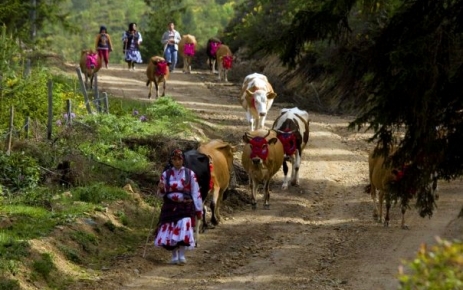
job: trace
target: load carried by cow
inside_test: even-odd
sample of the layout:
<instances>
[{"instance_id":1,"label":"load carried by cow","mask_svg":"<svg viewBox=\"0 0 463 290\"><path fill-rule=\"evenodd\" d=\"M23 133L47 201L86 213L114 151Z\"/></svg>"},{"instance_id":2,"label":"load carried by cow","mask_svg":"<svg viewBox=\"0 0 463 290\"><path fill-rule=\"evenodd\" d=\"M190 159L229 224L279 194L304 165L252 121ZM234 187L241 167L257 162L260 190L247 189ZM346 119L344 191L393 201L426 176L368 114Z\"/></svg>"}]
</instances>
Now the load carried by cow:
<instances>
[{"instance_id":1,"label":"load carried by cow","mask_svg":"<svg viewBox=\"0 0 463 290\"><path fill-rule=\"evenodd\" d=\"M197 44L197 42L195 36L188 34L184 35L183 35L178 45L179 49L179 53L183 60L183 72L186 73L191 73L191 66L193 58L196 52Z\"/></svg>"},{"instance_id":2,"label":"load carried by cow","mask_svg":"<svg viewBox=\"0 0 463 290\"><path fill-rule=\"evenodd\" d=\"M278 139L282 142L284 149L284 160L283 164L284 180L282 186L283 190L288 188L288 169L287 160L292 164L291 179L291 185L295 186L299 186L299 169L301 165L302 157L302 152L306 146L309 140L309 123L310 121L308 112L295 107L293 108L285 108L281 109L280 114L274 122L272 127L277 133Z\"/></svg>"},{"instance_id":3,"label":"load carried by cow","mask_svg":"<svg viewBox=\"0 0 463 290\"><path fill-rule=\"evenodd\" d=\"M85 85L87 89L89 88L93 88L93 83L95 74L101 69L102 65L102 59L98 54L97 52L90 49L86 49L81 51L80 62L80 64L79 62L81 72L84 74L85 78ZM88 83L90 79L90 84L88 84Z\"/></svg>"},{"instance_id":4,"label":"load carried by cow","mask_svg":"<svg viewBox=\"0 0 463 290\"><path fill-rule=\"evenodd\" d=\"M246 132L243 136L243 140L245 144L242 155L242 165L248 174L249 178L251 191L252 195L251 200L252 208L256 209L256 204L257 188L259 184L263 184L264 190L264 209L270 209L270 194L269 190L271 179L282 166L284 157L284 151L282 143L277 137L276 131L272 130L259 129L251 132Z\"/></svg>"},{"instance_id":5,"label":"load carried by cow","mask_svg":"<svg viewBox=\"0 0 463 290\"><path fill-rule=\"evenodd\" d=\"M222 44L221 40L215 37L209 38L206 47L206 53L208 57L208 64L210 68L212 74L214 74L217 72L216 69L216 54L218 49L221 45Z\"/></svg>"},{"instance_id":6,"label":"load carried by cow","mask_svg":"<svg viewBox=\"0 0 463 290\"><path fill-rule=\"evenodd\" d=\"M277 95L274 91L272 86L265 75L257 73L253 73L245 77L241 90L240 101L241 105L246 111L246 118L250 125L250 130L253 131L257 129L263 129L265 126L265 121L268 113Z\"/></svg>"}]
</instances>

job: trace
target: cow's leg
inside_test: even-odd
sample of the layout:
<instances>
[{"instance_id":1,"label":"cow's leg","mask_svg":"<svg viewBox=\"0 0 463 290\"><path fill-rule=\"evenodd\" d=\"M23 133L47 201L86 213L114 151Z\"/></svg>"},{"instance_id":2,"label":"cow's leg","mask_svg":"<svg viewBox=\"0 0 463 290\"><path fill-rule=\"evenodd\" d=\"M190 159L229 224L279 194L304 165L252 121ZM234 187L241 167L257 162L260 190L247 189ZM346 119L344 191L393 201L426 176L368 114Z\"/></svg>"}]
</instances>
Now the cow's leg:
<instances>
[{"instance_id":1,"label":"cow's leg","mask_svg":"<svg viewBox=\"0 0 463 290\"><path fill-rule=\"evenodd\" d=\"M164 80L163 85L163 91L161 96L164 97L165 96L166 84L166 80Z\"/></svg>"},{"instance_id":2,"label":"cow's leg","mask_svg":"<svg viewBox=\"0 0 463 290\"><path fill-rule=\"evenodd\" d=\"M404 229L409 229L409 228L405 223L405 218L406 206L402 205L401 208L402 217L401 224L401 228Z\"/></svg>"},{"instance_id":3,"label":"cow's leg","mask_svg":"<svg viewBox=\"0 0 463 290\"><path fill-rule=\"evenodd\" d=\"M210 61L211 65L211 68L212 74L218 73L217 72L215 68L216 64L216 60L215 58Z\"/></svg>"},{"instance_id":4,"label":"cow's leg","mask_svg":"<svg viewBox=\"0 0 463 290\"><path fill-rule=\"evenodd\" d=\"M227 82L228 82L228 69L224 69L223 71L224 75L224 81Z\"/></svg>"},{"instance_id":5,"label":"cow's leg","mask_svg":"<svg viewBox=\"0 0 463 290\"><path fill-rule=\"evenodd\" d=\"M266 114L259 114L258 119L258 128L256 129L261 129L265 128L265 126Z\"/></svg>"},{"instance_id":6,"label":"cow's leg","mask_svg":"<svg viewBox=\"0 0 463 290\"><path fill-rule=\"evenodd\" d=\"M249 176L250 180L251 194L252 192L251 201L252 209L255 210L256 210L257 206L256 200L257 190L257 182L254 182L251 177L252 176Z\"/></svg>"},{"instance_id":7,"label":"cow's leg","mask_svg":"<svg viewBox=\"0 0 463 290\"><path fill-rule=\"evenodd\" d=\"M282 189L285 190L288 188L288 168L289 170L286 159L283 163L283 168L284 178L282 186Z\"/></svg>"},{"instance_id":8,"label":"cow's leg","mask_svg":"<svg viewBox=\"0 0 463 290\"><path fill-rule=\"evenodd\" d=\"M269 186L270 188L270 180L266 180L268 181L264 181L264 209L270 209L269 198L270 200L270 191Z\"/></svg>"},{"instance_id":9,"label":"cow's leg","mask_svg":"<svg viewBox=\"0 0 463 290\"><path fill-rule=\"evenodd\" d=\"M370 182L370 193L374 206L373 214L373 218L379 222L381 222L381 216L377 215L379 214L379 200L377 203L376 196L376 187L372 184Z\"/></svg>"},{"instance_id":10,"label":"cow's leg","mask_svg":"<svg viewBox=\"0 0 463 290\"><path fill-rule=\"evenodd\" d=\"M207 209L204 203L203 204L203 209L202 224L200 229L200 233L204 233L206 229L207 227L208 229L208 226L206 218L207 213Z\"/></svg>"},{"instance_id":11,"label":"cow's leg","mask_svg":"<svg viewBox=\"0 0 463 290\"><path fill-rule=\"evenodd\" d=\"M246 112L246 119L247 119L251 129L251 131L254 131L255 130L254 123L254 117L250 111L249 108Z\"/></svg>"},{"instance_id":12,"label":"cow's leg","mask_svg":"<svg viewBox=\"0 0 463 290\"><path fill-rule=\"evenodd\" d=\"M386 202L386 214L384 220L384 227L388 227L389 225L390 218L389 216L391 205L391 201L390 194L385 192L384 193L384 194Z\"/></svg>"},{"instance_id":13,"label":"cow's leg","mask_svg":"<svg viewBox=\"0 0 463 290\"><path fill-rule=\"evenodd\" d=\"M154 81L156 93L156 99L159 98L159 84L157 80Z\"/></svg>"},{"instance_id":14,"label":"cow's leg","mask_svg":"<svg viewBox=\"0 0 463 290\"><path fill-rule=\"evenodd\" d=\"M218 215L218 204L219 192L220 188L218 188L215 184L212 196L211 207L211 212L212 216L211 219L211 223L214 225L218 225L220 220L220 218Z\"/></svg>"},{"instance_id":15,"label":"cow's leg","mask_svg":"<svg viewBox=\"0 0 463 290\"><path fill-rule=\"evenodd\" d=\"M291 185L294 186L298 186L299 184L299 179L298 175L301 162L301 159L300 152L298 149L295 153L294 158L292 158L291 162L292 166L291 181Z\"/></svg>"},{"instance_id":16,"label":"cow's leg","mask_svg":"<svg viewBox=\"0 0 463 290\"><path fill-rule=\"evenodd\" d=\"M152 94L152 88L153 86L151 81L149 79L146 84L148 87L149 85L149 90L148 99L150 99Z\"/></svg>"},{"instance_id":17,"label":"cow's leg","mask_svg":"<svg viewBox=\"0 0 463 290\"><path fill-rule=\"evenodd\" d=\"M194 218L195 218L194 236L195 242L195 247L198 247L199 245L199 235L201 224L201 219L195 216Z\"/></svg>"},{"instance_id":18,"label":"cow's leg","mask_svg":"<svg viewBox=\"0 0 463 290\"><path fill-rule=\"evenodd\" d=\"M188 57L187 60L187 71L190 75L191 73L191 69L192 57Z\"/></svg>"}]
</instances>

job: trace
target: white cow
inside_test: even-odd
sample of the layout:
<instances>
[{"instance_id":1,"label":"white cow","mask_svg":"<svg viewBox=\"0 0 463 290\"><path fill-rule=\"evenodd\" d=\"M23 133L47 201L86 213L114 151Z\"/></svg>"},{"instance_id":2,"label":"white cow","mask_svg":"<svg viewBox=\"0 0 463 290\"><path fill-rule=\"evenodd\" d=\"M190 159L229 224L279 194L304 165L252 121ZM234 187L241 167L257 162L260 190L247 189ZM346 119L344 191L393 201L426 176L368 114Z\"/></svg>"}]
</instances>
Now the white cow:
<instances>
[{"instance_id":1,"label":"white cow","mask_svg":"<svg viewBox=\"0 0 463 290\"><path fill-rule=\"evenodd\" d=\"M288 167L286 162L288 161L292 164L291 181L291 185L295 186L299 186L299 170L302 160L301 155L309 140L309 123L310 121L308 112L295 107L293 108L287 108L281 109L280 114L275 121L272 127L277 133L277 137L283 144L285 155L283 166L284 178L282 189L288 189Z\"/></svg>"},{"instance_id":2,"label":"white cow","mask_svg":"<svg viewBox=\"0 0 463 290\"><path fill-rule=\"evenodd\" d=\"M240 100L243 107L246 111L246 116L248 123L249 121L251 131L264 128L265 121L268 112L272 105L274 100L277 95L273 90L273 88L264 74L254 73L245 77L242 87ZM255 122L257 122L257 126L255 126Z\"/></svg>"}]
</instances>

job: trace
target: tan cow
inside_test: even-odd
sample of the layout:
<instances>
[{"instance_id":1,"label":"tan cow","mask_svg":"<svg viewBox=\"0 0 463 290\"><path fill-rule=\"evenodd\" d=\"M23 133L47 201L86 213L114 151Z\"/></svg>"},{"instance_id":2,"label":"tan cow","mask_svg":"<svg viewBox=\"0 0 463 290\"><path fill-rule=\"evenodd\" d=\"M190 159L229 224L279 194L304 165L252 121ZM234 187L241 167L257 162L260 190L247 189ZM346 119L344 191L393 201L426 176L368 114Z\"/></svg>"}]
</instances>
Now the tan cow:
<instances>
[{"instance_id":1,"label":"tan cow","mask_svg":"<svg viewBox=\"0 0 463 290\"><path fill-rule=\"evenodd\" d=\"M178 45L179 49L179 53L183 60L183 72L186 73L191 73L191 66L193 57L196 51L197 43L195 36L188 34L184 35L183 35Z\"/></svg>"},{"instance_id":2,"label":"tan cow","mask_svg":"<svg viewBox=\"0 0 463 290\"><path fill-rule=\"evenodd\" d=\"M163 57L157 56L153 56L149 61L147 68L146 73L148 79L145 86L149 86L149 93L148 97L150 100L152 93L153 82L154 83L156 92L156 98L160 97L159 96L159 85L163 82L163 91L161 96L165 96L166 84L169 74L168 64Z\"/></svg>"},{"instance_id":3,"label":"tan cow","mask_svg":"<svg viewBox=\"0 0 463 290\"><path fill-rule=\"evenodd\" d=\"M264 208L269 209L269 203L270 195L269 191L270 181L283 164L284 156L284 149L282 143L277 137L276 131L260 129L255 131L245 133L243 137L245 144L242 155L242 164L247 173L248 173L252 195L252 208L256 210L256 202L257 188L259 183L263 183L264 189Z\"/></svg>"},{"instance_id":4,"label":"tan cow","mask_svg":"<svg viewBox=\"0 0 463 290\"><path fill-rule=\"evenodd\" d=\"M266 116L273 103L273 102L277 95L274 91L272 86L265 75L257 73L253 73L245 77L242 87L240 101L243 107L246 111L246 118L250 125L250 130L252 131L256 129L263 129L265 125ZM255 126L255 122L257 122L257 126Z\"/></svg>"},{"instance_id":5,"label":"tan cow","mask_svg":"<svg viewBox=\"0 0 463 290\"><path fill-rule=\"evenodd\" d=\"M229 82L228 81L228 71L231 69L233 61L233 55L230 49L227 45L221 44L217 50L216 53L216 58L218 69L218 77L219 81Z\"/></svg>"},{"instance_id":6,"label":"tan cow","mask_svg":"<svg viewBox=\"0 0 463 290\"><path fill-rule=\"evenodd\" d=\"M400 192L393 192L398 190L400 183L404 184L404 177L408 179L413 178L417 178L421 170L416 171L416 167L411 164L406 164L400 167L394 168L389 160L395 154L395 149L391 148L387 159L379 151L379 145L370 152L368 161L369 163L369 177L370 183L366 190L370 192L374 205L374 210L373 215L380 223L383 222L382 207L384 199L386 202L386 213L384 219L384 226L388 228L390 219L389 214L393 198L393 194L409 195L409 198L420 195L426 195L433 202L438 199L437 190L437 179L438 177L436 173L432 173L429 179L429 183L424 186L417 188L410 186L400 186ZM402 229L409 229L405 222L405 214L407 206L401 201L401 211L402 215L401 226ZM376 191L378 191L378 202L376 202Z\"/></svg>"},{"instance_id":7,"label":"tan cow","mask_svg":"<svg viewBox=\"0 0 463 290\"><path fill-rule=\"evenodd\" d=\"M212 215L211 220L212 224L217 225L221 219L219 211L221 202L222 202L224 193L230 185L230 179L234 172L233 161L233 153L236 152L236 148L230 144L219 139L215 139L199 146L198 151L199 152L208 156L211 164L211 183L212 187L208 195L211 199L211 209Z\"/></svg>"},{"instance_id":8,"label":"tan cow","mask_svg":"<svg viewBox=\"0 0 463 290\"><path fill-rule=\"evenodd\" d=\"M97 52L91 50L91 49L81 50L80 64L80 68L85 77L85 84L86 88L93 88L93 82L95 74L101 69L102 65L102 60L99 56ZM88 82L90 78L90 86L88 86Z\"/></svg>"}]
</instances>

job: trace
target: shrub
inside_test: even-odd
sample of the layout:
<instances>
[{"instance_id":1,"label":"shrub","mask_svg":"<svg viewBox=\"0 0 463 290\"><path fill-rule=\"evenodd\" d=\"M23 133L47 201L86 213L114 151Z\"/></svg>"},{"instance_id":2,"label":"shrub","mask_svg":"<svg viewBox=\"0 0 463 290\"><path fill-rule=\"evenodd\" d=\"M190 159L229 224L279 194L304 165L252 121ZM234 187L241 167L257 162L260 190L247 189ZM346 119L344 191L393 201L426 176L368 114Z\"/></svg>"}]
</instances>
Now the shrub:
<instances>
[{"instance_id":1,"label":"shrub","mask_svg":"<svg viewBox=\"0 0 463 290\"><path fill-rule=\"evenodd\" d=\"M438 239L438 244L428 249L423 243L415 259L411 262L405 262L407 266L412 270L410 274L404 273L403 265L400 267L399 280L401 285L400 289L406 290L411 289L431 289L442 290L463 289L463 241L457 241L451 242Z\"/></svg>"},{"instance_id":2,"label":"shrub","mask_svg":"<svg viewBox=\"0 0 463 290\"><path fill-rule=\"evenodd\" d=\"M15 192L26 189L31 189L35 188L38 184L40 177L40 172L37 163L35 159L22 153L16 153L14 152L9 156L0 152L0 183L11 191Z\"/></svg>"}]
</instances>

